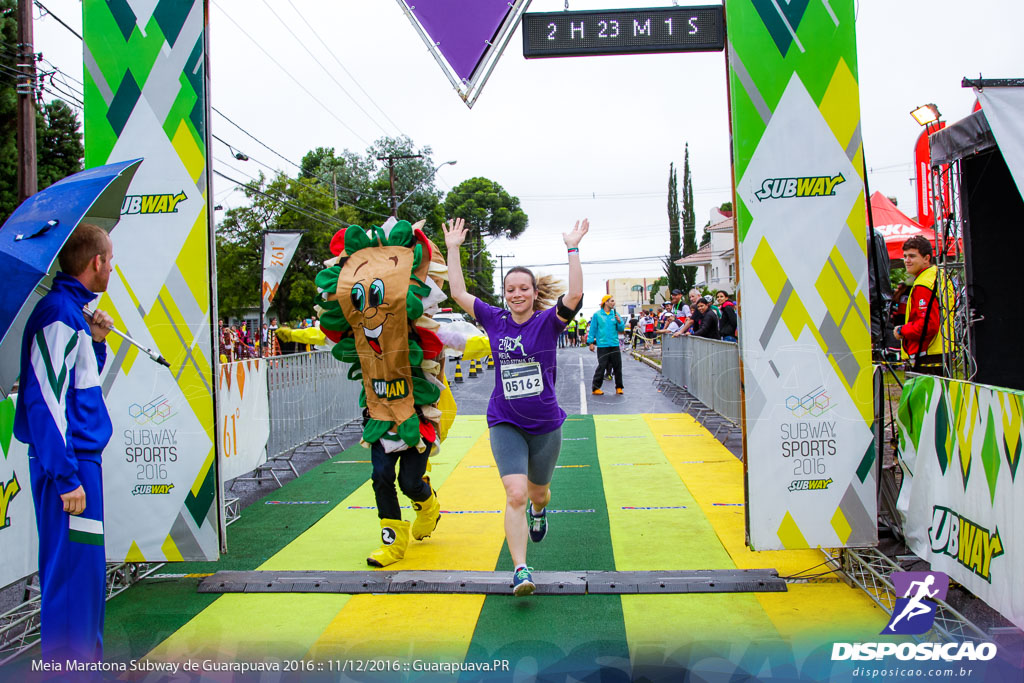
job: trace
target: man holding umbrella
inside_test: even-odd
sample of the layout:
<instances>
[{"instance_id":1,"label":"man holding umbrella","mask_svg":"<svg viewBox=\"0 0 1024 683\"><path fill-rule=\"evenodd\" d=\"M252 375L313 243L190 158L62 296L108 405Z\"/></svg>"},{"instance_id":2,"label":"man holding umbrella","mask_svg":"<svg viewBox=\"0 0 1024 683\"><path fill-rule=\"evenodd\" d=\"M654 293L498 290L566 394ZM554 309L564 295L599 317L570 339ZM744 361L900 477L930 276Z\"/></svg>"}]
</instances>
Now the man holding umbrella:
<instances>
[{"instance_id":1,"label":"man holding umbrella","mask_svg":"<svg viewBox=\"0 0 1024 683\"><path fill-rule=\"evenodd\" d=\"M26 323L21 352L20 392L15 419L14 436L29 445L29 461L39 538L39 570L41 593L41 642L43 659L97 661L101 659L105 593L105 567L101 454L111 436L112 426L104 401L99 376L106 359L105 339L113 322L109 315L99 310L87 318L82 309L107 287L112 267L112 243L105 230L85 222L76 227L57 255L61 271L55 276L51 290L38 304Z\"/></svg>"}]
</instances>

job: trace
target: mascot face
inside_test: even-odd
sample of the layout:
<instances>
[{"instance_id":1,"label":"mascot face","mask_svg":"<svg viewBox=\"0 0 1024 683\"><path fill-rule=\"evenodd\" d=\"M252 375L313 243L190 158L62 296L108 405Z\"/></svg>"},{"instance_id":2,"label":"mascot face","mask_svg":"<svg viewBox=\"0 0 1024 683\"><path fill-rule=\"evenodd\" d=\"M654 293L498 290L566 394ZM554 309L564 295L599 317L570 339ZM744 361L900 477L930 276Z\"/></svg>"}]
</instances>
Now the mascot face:
<instances>
[{"instance_id":1,"label":"mascot face","mask_svg":"<svg viewBox=\"0 0 1024 683\"><path fill-rule=\"evenodd\" d=\"M363 248L347 259L339 275L336 295L342 311L351 327L356 350L360 358L367 403L372 415L382 415L390 421L400 422L415 414L414 408L408 338L409 330L406 303L414 254L409 248L397 246Z\"/></svg>"},{"instance_id":2,"label":"mascot face","mask_svg":"<svg viewBox=\"0 0 1024 683\"><path fill-rule=\"evenodd\" d=\"M408 353L406 301L413 258L412 251L408 248L389 246L360 250L347 259L339 277L336 295L345 316L351 325L360 357L370 356L381 360L397 351Z\"/></svg>"},{"instance_id":3,"label":"mascot face","mask_svg":"<svg viewBox=\"0 0 1024 683\"><path fill-rule=\"evenodd\" d=\"M436 378L443 372L440 340L428 329L415 325L424 313L424 297L431 296L431 287L425 283L430 276L435 290L439 285L436 278L428 275L433 257L440 259L436 249L422 231L405 221L388 223L390 229L375 226L367 231L355 224L335 234L331 241L331 253L335 256L316 277L316 286L323 305L316 308L321 313L321 327L333 342L332 355L340 361L352 364L348 378L363 381L360 403L370 413L362 431L365 444L376 442L389 431L410 447L425 448L424 441L436 441L437 409L429 410L439 399L444 380ZM421 405L434 417L422 416L416 410Z\"/></svg>"}]
</instances>

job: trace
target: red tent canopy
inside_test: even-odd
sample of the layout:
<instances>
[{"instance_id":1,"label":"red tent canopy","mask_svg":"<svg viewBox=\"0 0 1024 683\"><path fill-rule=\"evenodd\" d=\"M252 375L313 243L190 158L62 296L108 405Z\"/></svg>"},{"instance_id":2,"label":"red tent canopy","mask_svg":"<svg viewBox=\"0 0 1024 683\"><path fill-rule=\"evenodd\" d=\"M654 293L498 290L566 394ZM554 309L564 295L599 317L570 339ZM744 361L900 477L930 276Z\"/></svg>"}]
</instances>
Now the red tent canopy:
<instances>
[{"instance_id":1,"label":"red tent canopy","mask_svg":"<svg viewBox=\"0 0 1024 683\"><path fill-rule=\"evenodd\" d=\"M874 226L883 236L890 259L903 259L902 245L910 237L916 235L922 235L935 246L935 235L933 229L925 229L904 214L884 195L880 191L876 191L871 197L871 208L873 216Z\"/></svg>"}]
</instances>

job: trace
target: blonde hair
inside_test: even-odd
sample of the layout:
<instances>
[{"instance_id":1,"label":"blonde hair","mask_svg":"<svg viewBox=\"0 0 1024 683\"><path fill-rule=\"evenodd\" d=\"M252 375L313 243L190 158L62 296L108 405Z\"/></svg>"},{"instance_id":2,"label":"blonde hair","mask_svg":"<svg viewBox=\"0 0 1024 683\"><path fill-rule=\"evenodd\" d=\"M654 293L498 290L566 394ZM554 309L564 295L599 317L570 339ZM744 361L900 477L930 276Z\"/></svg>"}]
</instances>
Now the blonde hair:
<instances>
[{"instance_id":1,"label":"blonde hair","mask_svg":"<svg viewBox=\"0 0 1024 683\"><path fill-rule=\"evenodd\" d=\"M524 273L528 275L537 293L537 297L533 304L534 311L544 310L555 305L557 298L567 290L563 282L553 275L544 275L538 279L530 269L520 266L515 266L506 273L503 282L503 288L508 276L514 273Z\"/></svg>"}]
</instances>

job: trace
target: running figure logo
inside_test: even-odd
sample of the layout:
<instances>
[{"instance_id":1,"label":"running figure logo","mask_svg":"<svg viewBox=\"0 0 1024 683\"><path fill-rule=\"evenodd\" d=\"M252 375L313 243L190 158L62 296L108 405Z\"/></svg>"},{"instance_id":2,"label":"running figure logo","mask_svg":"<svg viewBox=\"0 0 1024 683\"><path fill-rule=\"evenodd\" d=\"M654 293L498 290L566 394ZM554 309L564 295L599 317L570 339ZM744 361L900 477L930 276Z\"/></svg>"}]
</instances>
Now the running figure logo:
<instances>
[{"instance_id":1,"label":"running figure logo","mask_svg":"<svg viewBox=\"0 0 1024 683\"><path fill-rule=\"evenodd\" d=\"M933 625L937 606L933 599L944 600L948 589L949 580L947 574L940 572L895 572L891 576L897 595L901 595L894 604L891 620L880 634L886 635L893 634L913 635L926 633Z\"/></svg>"},{"instance_id":2,"label":"running figure logo","mask_svg":"<svg viewBox=\"0 0 1024 683\"><path fill-rule=\"evenodd\" d=\"M512 352L518 348L525 356L526 352L521 340L523 335L519 335L517 338L506 337L502 338L499 343L499 351Z\"/></svg>"}]
</instances>

